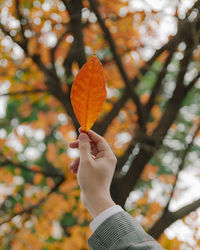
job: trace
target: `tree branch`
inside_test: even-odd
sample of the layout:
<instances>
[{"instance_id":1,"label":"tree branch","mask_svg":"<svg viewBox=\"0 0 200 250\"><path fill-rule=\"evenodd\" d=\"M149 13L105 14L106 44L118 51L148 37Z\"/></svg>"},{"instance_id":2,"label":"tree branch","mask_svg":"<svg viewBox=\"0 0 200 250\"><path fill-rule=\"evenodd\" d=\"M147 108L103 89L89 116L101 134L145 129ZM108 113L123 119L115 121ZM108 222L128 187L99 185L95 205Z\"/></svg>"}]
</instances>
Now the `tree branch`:
<instances>
[{"instance_id":1,"label":"tree branch","mask_svg":"<svg viewBox=\"0 0 200 250\"><path fill-rule=\"evenodd\" d=\"M200 199L197 200L185 206L174 212L167 212L158 220L148 232L148 234L149 234L157 240L164 231L167 228L176 221L183 218L190 213L200 207Z\"/></svg>"},{"instance_id":2,"label":"tree branch","mask_svg":"<svg viewBox=\"0 0 200 250\"><path fill-rule=\"evenodd\" d=\"M169 40L167 44L163 45L160 49L158 49L148 62L142 67L138 73L134 78L132 81L132 84L136 87L139 82L141 77L148 71L150 67L153 63L163 52L167 50L172 50L180 41L181 43L182 36L186 31L187 33L187 28L184 24L189 22L188 18L194 9L200 9L200 1L198 0L188 12L186 15L186 17L182 20L179 19L179 28L177 33L173 38ZM196 21L192 22L195 23L195 22Z\"/></svg>"},{"instance_id":3,"label":"tree branch","mask_svg":"<svg viewBox=\"0 0 200 250\"><path fill-rule=\"evenodd\" d=\"M82 2L82 0L74 0L72 1L62 0L68 11L71 19L71 24L70 22L72 32L74 37L74 40L70 50L70 55L69 53L64 61L65 61L64 65L69 67L71 71L71 66L74 60L78 63L80 69L86 62L86 58L85 49L83 38L82 28L81 15L81 11L83 7ZM70 56L70 58L66 58L69 56ZM67 71L69 72L69 68Z\"/></svg>"},{"instance_id":4,"label":"tree branch","mask_svg":"<svg viewBox=\"0 0 200 250\"><path fill-rule=\"evenodd\" d=\"M190 91L190 90L195 84L199 79L200 77L200 73L198 73L198 75L186 86L185 87L185 88L187 92Z\"/></svg>"},{"instance_id":5,"label":"tree branch","mask_svg":"<svg viewBox=\"0 0 200 250\"><path fill-rule=\"evenodd\" d=\"M124 92L117 102L114 104L112 110L106 115L105 116L102 121L98 122L100 123L95 123L93 127L94 130L101 135L104 135L105 132L108 127L112 121L118 114L121 108L123 108L123 107L128 100L129 98L129 93L126 91L124 91Z\"/></svg>"},{"instance_id":6,"label":"tree branch","mask_svg":"<svg viewBox=\"0 0 200 250\"><path fill-rule=\"evenodd\" d=\"M183 218L190 213L200 207L200 199L197 200L187 205L172 213L173 215L175 220L173 221L179 220L177 219L181 219Z\"/></svg>"},{"instance_id":7,"label":"tree branch","mask_svg":"<svg viewBox=\"0 0 200 250\"><path fill-rule=\"evenodd\" d=\"M1 94L0 97L7 96L11 96L24 95L29 94L44 93L48 93L48 90L44 89L34 89L32 90L26 90L13 92Z\"/></svg>"},{"instance_id":8,"label":"tree branch","mask_svg":"<svg viewBox=\"0 0 200 250\"><path fill-rule=\"evenodd\" d=\"M70 31L69 25L68 24L64 33L63 31L63 33L59 38L56 44L52 49L50 54L51 56L51 61L54 73L56 74L55 61L55 53L61 43L65 37Z\"/></svg>"},{"instance_id":9,"label":"tree branch","mask_svg":"<svg viewBox=\"0 0 200 250\"><path fill-rule=\"evenodd\" d=\"M175 45L176 43L177 45L180 40L178 32L175 37L168 41L168 43L164 45L154 53L154 54L139 71L136 76L132 79L132 85L136 87L139 84L140 80L147 72L151 67L151 66L164 51L168 50L170 51Z\"/></svg>"},{"instance_id":10,"label":"tree branch","mask_svg":"<svg viewBox=\"0 0 200 250\"><path fill-rule=\"evenodd\" d=\"M41 60L39 55L30 55L28 51L26 46L23 45L25 44L18 42L20 41L16 41L16 39L15 39L11 36L9 31L0 23L0 28L4 34L10 37L14 43L15 43L21 47L26 55L32 59L34 63L36 63L39 68L47 75L52 75L50 71L45 67Z\"/></svg>"},{"instance_id":11,"label":"tree branch","mask_svg":"<svg viewBox=\"0 0 200 250\"><path fill-rule=\"evenodd\" d=\"M166 134L170 126L173 122L176 117L176 116L179 111L180 106L183 100L187 93L188 93L186 88L184 86L184 78L187 71L187 68L191 59L193 50L190 48L193 48L193 40L191 40L190 34L186 35L189 36L190 41L187 42L187 47L185 50L184 56L180 64L180 69L177 77L176 86L173 95L169 101L160 121L153 133L154 138L158 137L160 141L162 141ZM158 140L157 143L159 143Z\"/></svg>"},{"instance_id":12,"label":"tree branch","mask_svg":"<svg viewBox=\"0 0 200 250\"><path fill-rule=\"evenodd\" d=\"M28 42L27 38L26 38L24 33L25 33L24 27L23 24L23 19L25 20L20 11L20 5L19 0L15 0L16 8L17 17L18 17L20 23L21 33L24 40L23 48L24 47L27 51L27 46Z\"/></svg>"},{"instance_id":13,"label":"tree branch","mask_svg":"<svg viewBox=\"0 0 200 250\"><path fill-rule=\"evenodd\" d=\"M188 48L189 50L192 45L192 41L186 50L184 58L182 59L180 68L185 70L180 72L177 78L177 84L173 96L170 100L159 124L152 135L141 138L145 143L146 140L148 145L158 148L163 140L170 126L176 117L182 102L187 93L184 88L184 84L183 81L190 59L192 55L192 49L189 54L187 50ZM117 201L120 205L124 206L126 200L129 194L133 189L137 182L146 164L151 158L154 153L141 147L139 152L132 162L130 167L125 176L118 181L118 185L120 185L121 199ZM138 134L140 138L140 130ZM137 136L136 137L136 141L138 141Z\"/></svg>"},{"instance_id":14,"label":"tree branch","mask_svg":"<svg viewBox=\"0 0 200 250\"><path fill-rule=\"evenodd\" d=\"M1 162L0 163L0 167L5 167L3 166L9 165L13 167L17 167L23 170L35 173L39 173L45 176L55 177L59 177L64 178L64 176L65 176L63 172L58 170L53 171L51 170L46 171L42 170L35 170L27 167L20 163L16 163L10 160L6 160L8 159L5 160Z\"/></svg>"},{"instance_id":15,"label":"tree branch","mask_svg":"<svg viewBox=\"0 0 200 250\"><path fill-rule=\"evenodd\" d=\"M200 125L198 126L197 126L193 134L191 142L189 143L183 153L183 155L182 155L180 164L179 164L177 173L175 177L175 184L174 182L173 186L167 205L165 207L164 213L168 212L169 211L169 207L172 199L173 198L176 186L180 172L181 171L183 170L185 164L186 158L193 144L195 138L200 129Z\"/></svg>"},{"instance_id":16,"label":"tree branch","mask_svg":"<svg viewBox=\"0 0 200 250\"><path fill-rule=\"evenodd\" d=\"M173 56L174 52L176 48L176 46L173 48L174 49L168 52L170 53L165 63L164 64L162 69L158 75L157 79L152 90L149 100L145 106L147 113L148 115L150 111L153 105L154 105L155 99L160 90L162 84L162 80L163 80L167 72L167 67L170 63Z\"/></svg>"},{"instance_id":17,"label":"tree branch","mask_svg":"<svg viewBox=\"0 0 200 250\"><path fill-rule=\"evenodd\" d=\"M112 53L114 58L117 65L122 78L124 81L128 91L129 91L132 97L132 98L136 105L139 119L138 120L139 123L142 129L143 128L145 127L146 116L145 115L145 111L143 107L137 94L133 88L133 86L125 71L120 57L117 52L116 46L114 42L110 32L106 25L105 25L104 21L98 11L97 4L96 0L89 0L92 11L94 12L97 17L99 23L101 27L104 32L105 36L109 43L110 47Z\"/></svg>"}]
</instances>

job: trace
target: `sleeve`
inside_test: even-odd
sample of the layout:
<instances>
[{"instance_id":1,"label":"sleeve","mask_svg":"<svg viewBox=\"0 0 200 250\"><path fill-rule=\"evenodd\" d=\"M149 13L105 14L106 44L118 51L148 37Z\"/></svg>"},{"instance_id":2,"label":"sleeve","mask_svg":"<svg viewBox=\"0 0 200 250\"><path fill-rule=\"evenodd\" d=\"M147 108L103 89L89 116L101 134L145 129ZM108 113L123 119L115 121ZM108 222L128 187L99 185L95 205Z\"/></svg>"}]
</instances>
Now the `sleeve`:
<instances>
[{"instance_id":1,"label":"sleeve","mask_svg":"<svg viewBox=\"0 0 200 250\"><path fill-rule=\"evenodd\" d=\"M122 206L116 205L113 206L108 208L101 213L95 218L93 220L90 224L90 227L93 232L95 232L95 231L99 226L101 224L109 217L118 212L123 211L125 211L120 207Z\"/></svg>"},{"instance_id":2,"label":"sleeve","mask_svg":"<svg viewBox=\"0 0 200 250\"><path fill-rule=\"evenodd\" d=\"M136 220L125 211L120 212L116 213L109 217L104 221L99 226L88 240L88 243L90 250L162 250L161 246L150 236L148 235L136 221Z\"/></svg>"}]
</instances>

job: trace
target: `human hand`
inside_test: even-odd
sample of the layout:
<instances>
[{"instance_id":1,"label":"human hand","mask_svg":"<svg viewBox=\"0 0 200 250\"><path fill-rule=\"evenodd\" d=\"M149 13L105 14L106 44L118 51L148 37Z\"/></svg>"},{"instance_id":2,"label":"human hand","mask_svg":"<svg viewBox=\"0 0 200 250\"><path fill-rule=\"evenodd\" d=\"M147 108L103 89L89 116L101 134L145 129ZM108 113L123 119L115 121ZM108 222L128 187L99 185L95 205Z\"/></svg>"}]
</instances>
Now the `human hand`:
<instances>
[{"instance_id":1,"label":"human hand","mask_svg":"<svg viewBox=\"0 0 200 250\"><path fill-rule=\"evenodd\" d=\"M117 160L115 156L110 147L103 137L102 137L91 130L86 134L81 128L79 130L80 134L78 140L73 142L68 145L72 148L79 148L80 152L80 157L78 157L69 165L69 169L75 174L77 174L78 182L80 186L81 190L81 198L83 203L89 211L94 218L100 213L109 207L115 205L111 198L110 193L110 186L114 172Z\"/></svg>"}]
</instances>

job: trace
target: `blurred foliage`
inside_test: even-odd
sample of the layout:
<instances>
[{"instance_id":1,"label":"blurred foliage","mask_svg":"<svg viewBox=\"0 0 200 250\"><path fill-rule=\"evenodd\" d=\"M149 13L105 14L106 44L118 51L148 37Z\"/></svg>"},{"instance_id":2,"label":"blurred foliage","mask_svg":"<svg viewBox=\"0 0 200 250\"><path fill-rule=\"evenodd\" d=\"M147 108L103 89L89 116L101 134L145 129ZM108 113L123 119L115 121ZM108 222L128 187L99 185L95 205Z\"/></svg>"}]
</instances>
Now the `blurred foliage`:
<instances>
[{"instance_id":1,"label":"blurred foliage","mask_svg":"<svg viewBox=\"0 0 200 250\"><path fill-rule=\"evenodd\" d=\"M108 124L104 125L127 90L119 65L108 40L108 36L94 13L89 1L32 0L28 1L0 0L0 93L1 116L0 124L0 245L2 250L19 250L28 249L41 250L68 249L88 249L87 241L91 233L89 223L92 219L80 200L80 192L76 178L66 167L78 153L68 148L68 144L77 138L77 122L72 115L69 96L73 80L83 62L95 53L102 62L107 83L107 99L102 112L97 122L97 132L105 131L104 136L119 159L125 158L125 162L121 168L120 175L125 176L136 154L138 142L133 140L140 129L136 102L127 94L125 101ZM163 50L153 63L148 65L149 59L155 53L157 48L172 39L171 34L163 33L166 38L163 43L159 29L168 15L175 28L191 6L184 5L184 1L165 0L165 7L173 11L169 12L156 8L144 1L142 7L137 7L134 1L119 1L99 0L97 6L100 15L111 35L117 53L127 76L132 82L136 79L135 92L142 106L146 107L157 80L161 83L145 124L145 138L150 138L159 124L175 89L181 65L186 45L180 40L175 49L172 45L169 50ZM198 81L188 92L179 106L179 112L159 145L149 145L144 139L144 147L153 152L126 203L125 208L148 230L153 226L162 214L176 180L179 165L194 133L194 127L199 126L200 104L200 86ZM181 221L193 234L193 243L176 239L168 239L166 233L162 234L159 241L165 249L196 249L200 246L198 209ZM195 136L184 164L184 170L195 169L195 176L199 181L200 173L196 167L199 159L200 131ZM189 59L184 79L184 86L188 86L199 70L200 48L198 43ZM188 187L182 188L178 186L172 199L178 200ZM127 150L132 143L136 145L127 156ZM151 196L155 189L160 189L156 197ZM140 71L147 65L145 75ZM158 80L162 71L166 73ZM166 64L171 52L171 60ZM81 21L77 25L77 16Z\"/></svg>"}]
</instances>

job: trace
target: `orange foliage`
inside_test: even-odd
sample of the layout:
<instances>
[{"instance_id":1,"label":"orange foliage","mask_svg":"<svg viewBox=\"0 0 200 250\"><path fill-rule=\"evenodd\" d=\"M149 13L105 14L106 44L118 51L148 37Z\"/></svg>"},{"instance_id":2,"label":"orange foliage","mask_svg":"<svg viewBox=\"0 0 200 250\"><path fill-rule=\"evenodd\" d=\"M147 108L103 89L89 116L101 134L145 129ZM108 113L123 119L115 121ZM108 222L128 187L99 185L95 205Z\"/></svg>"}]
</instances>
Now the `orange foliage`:
<instances>
[{"instance_id":1,"label":"orange foliage","mask_svg":"<svg viewBox=\"0 0 200 250\"><path fill-rule=\"evenodd\" d=\"M41 214L41 218L48 219L48 221L52 221L60 217L63 213L70 212L72 208L67 200L64 199L63 195L54 193L55 194L51 194L48 199L44 204L43 207L42 205L44 212L42 216ZM55 205L56 204L58 205Z\"/></svg>"},{"instance_id":2,"label":"orange foliage","mask_svg":"<svg viewBox=\"0 0 200 250\"><path fill-rule=\"evenodd\" d=\"M140 99L142 103L142 104L146 104L148 102L149 98L149 94L147 93L143 93L140 97Z\"/></svg>"},{"instance_id":3,"label":"orange foliage","mask_svg":"<svg viewBox=\"0 0 200 250\"><path fill-rule=\"evenodd\" d=\"M7 158L15 162L20 162L28 166L31 170L41 171L47 161L54 167L63 171L66 179L60 186L57 191L48 196L46 200L37 209L33 210L32 216L17 216L20 222L15 225L14 220L6 224L6 233L9 237L0 236L0 247L7 246L7 237L11 242L11 250L25 250L29 249L40 250L44 249L55 250L87 249L87 240L92 233L87 224L92 219L80 200L80 190L76 178L67 167L72 159L67 152L68 143L75 139L77 135L70 116L64 121L59 120L59 115L67 111L56 98L48 92L43 93L23 94L8 97L7 105L11 105L10 120L5 122L5 128L9 127L6 139L0 139L0 152ZM22 56L17 59L13 59L14 47L9 50L2 42L5 37L1 31L0 40L0 80L3 85L5 81L9 82L7 91L11 93L18 91L30 91L35 89L48 90L47 76L34 61L34 55L40 56L41 61L53 76L51 57L51 50L53 46L47 43L47 35L53 34L56 42L68 28L69 32L63 36L63 40L56 49L54 59L57 76L62 89L65 94L71 89L72 78L77 75L72 88L72 104L76 103L74 109L82 127L87 130L92 126L101 111L98 121L104 118L113 108L123 93L125 86L118 68L112 54L107 40L98 22L91 23L90 18L86 18L82 24L83 40L87 56L96 53L103 61L103 69L95 56L79 71L79 65L76 48L75 53L76 57L72 64L72 76L64 73L64 61L73 47L74 34L71 26L69 13L59 0L51 1L30 1L20 0L20 11L27 16L28 24L23 25L26 30L33 29L28 39L27 50L32 58L22 51ZM147 11L130 11L129 1L115 0L98 0L98 9L116 45L116 48L128 77L132 80L138 73L139 68L145 64L140 50L143 46L142 42L143 30L146 20L150 21ZM19 213L25 208L38 204L57 183L59 177L47 177L39 173L28 173L16 166L13 171L3 166L0 170L0 182L12 188L10 196L17 199L12 208L14 213ZM132 141L138 126L138 119L136 105L128 99L127 103L120 110L118 115L111 123L106 131L105 138L109 143L117 156L122 156ZM144 196L134 203L138 207L133 215L141 215L141 211L145 208L142 224L148 229L156 220L163 209L159 203L150 201L148 192L145 192ZM42 156L37 159L26 159L24 152L17 152L16 148L8 146L8 137L13 132L25 150L28 143L38 149ZM54 221L60 222L64 214L69 214L75 223L65 228L67 234L71 233L69 238L64 233L60 240L51 243ZM33 130L40 129L45 133L45 138L41 141L25 135L21 136L18 130L18 125L29 125ZM151 134L158 124L163 112L158 105L154 105L151 114L154 121L147 124L147 134ZM7 13L9 20L17 19L14 1L8 1L2 0L0 10ZM147 181L158 177L158 166L147 164L141 176L142 180ZM182 243L177 239L169 240L164 233L159 240L163 247L169 250L179 249ZM85 99L77 97L77 91L73 97L74 88L77 83L80 97L86 90L92 90L94 99L89 105ZM10 28L10 21L6 28L13 32L13 38L21 43L25 40L20 33L20 27ZM160 174L159 179L162 183L174 184L175 176ZM139 98L143 106L148 102L150 94L148 90L144 90ZM193 227L195 241L200 245L196 226L184 219L184 223ZM91 16L92 12L88 0L83 1L84 10ZM92 109L91 116L87 121L83 108L88 105ZM158 59L158 63L164 63L170 52L163 52ZM147 36L154 34L154 27L147 21ZM200 52L198 48L193 55L198 67ZM125 132L129 140L122 142L117 136ZM107 82L107 89L109 93L107 100L103 105L106 95L103 71ZM103 93L96 109L97 97L96 93ZM8 196L0 194L1 201L5 200ZM169 128L175 132L177 128L175 124ZM16 185L14 176L21 177ZM156 12L151 11L151 17L156 16ZM22 199L19 191L25 191ZM5 66L1 61L6 59ZM159 17L154 21L159 22ZM66 4L71 4L69 0ZM87 80L92 79L92 83ZM57 83L55 78L55 87Z\"/></svg>"},{"instance_id":4,"label":"orange foliage","mask_svg":"<svg viewBox=\"0 0 200 250\"><path fill-rule=\"evenodd\" d=\"M113 63L115 62L108 62L110 63L106 63L105 67L104 65L104 70L105 76L107 80L108 87L113 86L111 87L117 88L121 88L125 85L124 84L122 80L119 72L115 64Z\"/></svg>"},{"instance_id":5,"label":"orange foliage","mask_svg":"<svg viewBox=\"0 0 200 250\"><path fill-rule=\"evenodd\" d=\"M180 241L176 238L172 240L168 239L166 235L167 234L162 234L162 235L159 239L158 241L162 246L164 249L171 250L175 250L182 249L180 248L181 246L184 242L182 241Z\"/></svg>"},{"instance_id":6,"label":"orange foliage","mask_svg":"<svg viewBox=\"0 0 200 250\"><path fill-rule=\"evenodd\" d=\"M20 203L16 203L14 207L14 212L16 213L20 213L23 209L22 205Z\"/></svg>"},{"instance_id":7,"label":"orange foliage","mask_svg":"<svg viewBox=\"0 0 200 250\"><path fill-rule=\"evenodd\" d=\"M157 166L152 166L151 164L147 164L145 167L145 168L141 176L142 179L146 181L150 180L148 179L153 179L157 177L157 173L159 169Z\"/></svg>"},{"instance_id":8,"label":"orange foliage","mask_svg":"<svg viewBox=\"0 0 200 250\"><path fill-rule=\"evenodd\" d=\"M40 184L43 178L43 175L39 173L38 173L34 175L34 177L33 181L35 185L36 185Z\"/></svg>"},{"instance_id":9,"label":"orange foliage","mask_svg":"<svg viewBox=\"0 0 200 250\"><path fill-rule=\"evenodd\" d=\"M4 168L3 168L1 169L0 170L0 182L2 182L6 184L7 185L11 184L13 181L13 174L8 170Z\"/></svg>"},{"instance_id":10,"label":"orange foliage","mask_svg":"<svg viewBox=\"0 0 200 250\"><path fill-rule=\"evenodd\" d=\"M162 114L162 113L158 105L154 105L152 108L152 116L156 119L154 120L159 120L161 118Z\"/></svg>"}]
</instances>

